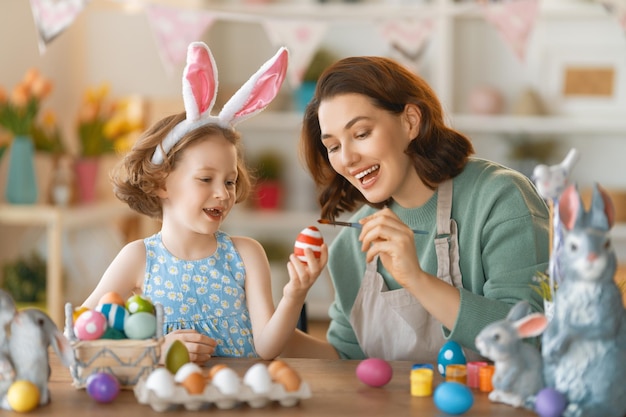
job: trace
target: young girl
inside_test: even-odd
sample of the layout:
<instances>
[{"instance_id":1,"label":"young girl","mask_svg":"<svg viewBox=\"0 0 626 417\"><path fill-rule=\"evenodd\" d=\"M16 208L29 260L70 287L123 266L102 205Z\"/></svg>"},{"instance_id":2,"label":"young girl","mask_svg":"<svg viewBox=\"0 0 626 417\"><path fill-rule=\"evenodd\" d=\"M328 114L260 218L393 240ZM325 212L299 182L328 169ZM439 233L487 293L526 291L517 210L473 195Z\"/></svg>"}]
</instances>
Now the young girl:
<instances>
[{"instance_id":1,"label":"young girl","mask_svg":"<svg viewBox=\"0 0 626 417\"><path fill-rule=\"evenodd\" d=\"M352 57L341 60L326 70L318 82L314 97L305 112L300 146L307 165L318 188L322 218L333 219L341 213L356 210L351 219L362 223L362 229L344 228L330 246L328 266L335 291L335 299L330 309L331 322L327 336L330 344L301 342L301 348L310 347L309 355L358 359L373 356L387 359L436 362L438 351L449 338L475 351L475 336L487 324L505 317L513 304L522 299L528 300L536 311L542 309L541 299L532 288L532 278L538 271L545 272L548 262L548 209L527 177L496 163L472 157L473 149L469 138L446 126L440 102L426 82L394 61L380 57ZM415 234L412 229L425 230L428 234Z\"/></svg>"},{"instance_id":2,"label":"young girl","mask_svg":"<svg viewBox=\"0 0 626 417\"><path fill-rule=\"evenodd\" d=\"M288 266L290 281L284 288L282 298L275 311L272 298L269 264L262 246L251 238L229 236L219 229L235 203L245 200L250 188L250 179L243 161L239 135L232 127L235 123L260 111L273 99L284 79L288 52L282 49L255 74L231 99L217 117L209 115L216 94L217 74L211 53L204 43L192 43L189 48L183 83L183 94L186 113L166 117L150 128L123 159L113 179L115 195L137 211L162 221L161 230L153 236L127 244L113 261L84 305L93 309L105 293L114 291L125 297L141 292L153 302L164 305L165 350L176 339L185 342L193 362L202 363L212 356L255 357L270 359L279 355L294 332L307 292L314 282L326 260L317 261L310 249L306 252L308 267L292 255Z\"/></svg>"}]
</instances>

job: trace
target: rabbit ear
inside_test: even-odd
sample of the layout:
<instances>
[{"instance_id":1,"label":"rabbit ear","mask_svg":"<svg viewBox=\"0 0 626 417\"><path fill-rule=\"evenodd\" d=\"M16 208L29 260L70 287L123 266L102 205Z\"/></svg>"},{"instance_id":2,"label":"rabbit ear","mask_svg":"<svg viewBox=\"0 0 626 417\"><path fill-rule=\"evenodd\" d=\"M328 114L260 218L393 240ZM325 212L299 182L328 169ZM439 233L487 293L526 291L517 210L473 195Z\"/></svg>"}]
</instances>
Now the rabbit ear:
<instances>
[{"instance_id":1,"label":"rabbit ear","mask_svg":"<svg viewBox=\"0 0 626 417\"><path fill-rule=\"evenodd\" d=\"M75 364L75 358L73 349L71 345L64 335L56 329L51 338L51 344L58 357L59 357L64 365L68 367Z\"/></svg>"},{"instance_id":2,"label":"rabbit ear","mask_svg":"<svg viewBox=\"0 0 626 417\"><path fill-rule=\"evenodd\" d=\"M590 209L590 215L591 219L590 222L593 227L604 230L608 230L613 226L615 217L615 210L611 199L608 194L597 182L594 186L592 196L592 201Z\"/></svg>"},{"instance_id":3,"label":"rabbit ear","mask_svg":"<svg viewBox=\"0 0 626 417\"><path fill-rule=\"evenodd\" d=\"M260 112L268 106L278 93L286 76L288 61L288 52L286 48L282 47L279 51L258 70L232 97L224 106L218 117L222 125L227 126L232 126Z\"/></svg>"},{"instance_id":4,"label":"rabbit ear","mask_svg":"<svg viewBox=\"0 0 626 417\"><path fill-rule=\"evenodd\" d=\"M209 115L216 100L218 83L216 62L207 45L202 42L193 42L188 46L187 57L187 64L184 70L182 80L182 89L183 101L186 114L186 119L173 128L159 146L157 146L152 157L152 163L159 164L163 162L164 157L181 138L188 132L204 123L208 123L216 120Z\"/></svg>"},{"instance_id":5,"label":"rabbit ear","mask_svg":"<svg viewBox=\"0 0 626 417\"><path fill-rule=\"evenodd\" d=\"M209 114L216 100L218 83L217 78L217 70L214 58L207 45L202 42L194 42L189 45L187 53L187 64L184 70L183 77L183 87L182 91L187 120L193 122Z\"/></svg>"},{"instance_id":6,"label":"rabbit ear","mask_svg":"<svg viewBox=\"0 0 626 417\"><path fill-rule=\"evenodd\" d=\"M582 218L583 214L583 208L582 201L574 185L571 185L563 191L559 200L559 214L560 220L567 230L572 230L576 224L578 220Z\"/></svg>"},{"instance_id":7,"label":"rabbit ear","mask_svg":"<svg viewBox=\"0 0 626 417\"><path fill-rule=\"evenodd\" d=\"M546 328L548 324L548 321L544 314L537 313L533 313L515 322L514 325L520 338L525 338L534 337L540 335Z\"/></svg>"},{"instance_id":8,"label":"rabbit ear","mask_svg":"<svg viewBox=\"0 0 626 417\"><path fill-rule=\"evenodd\" d=\"M514 322L528 315L531 311L530 305L527 301L523 300L518 302L513 306L509 312L506 317L507 320Z\"/></svg>"}]
</instances>

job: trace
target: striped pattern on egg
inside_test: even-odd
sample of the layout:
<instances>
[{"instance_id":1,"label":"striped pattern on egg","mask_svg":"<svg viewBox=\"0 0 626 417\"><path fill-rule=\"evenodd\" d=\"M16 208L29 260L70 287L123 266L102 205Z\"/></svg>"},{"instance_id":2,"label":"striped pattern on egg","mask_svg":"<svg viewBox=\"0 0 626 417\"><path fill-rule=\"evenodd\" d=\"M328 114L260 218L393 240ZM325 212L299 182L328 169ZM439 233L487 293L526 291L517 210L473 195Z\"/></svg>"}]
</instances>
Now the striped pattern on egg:
<instances>
[{"instance_id":1,"label":"striped pattern on egg","mask_svg":"<svg viewBox=\"0 0 626 417\"><path fill-rule=\"evenodd\" d=\"M294 247L294 253L302 263L306 263L307 261L304 252L305 248L310 248L313 252L316 258L320 258L321 254L321 246L324 242L321 232L314 226L309 226L300 232L296 239Z\"/></svg>"}]
</instances>

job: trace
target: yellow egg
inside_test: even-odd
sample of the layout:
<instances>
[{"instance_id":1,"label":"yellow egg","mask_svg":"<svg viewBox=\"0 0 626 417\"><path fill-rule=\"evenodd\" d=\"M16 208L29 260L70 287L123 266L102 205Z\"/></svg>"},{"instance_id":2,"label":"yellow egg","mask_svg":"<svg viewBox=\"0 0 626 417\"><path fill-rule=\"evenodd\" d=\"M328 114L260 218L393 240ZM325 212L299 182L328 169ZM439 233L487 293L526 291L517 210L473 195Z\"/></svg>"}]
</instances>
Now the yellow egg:
<instances>
[{"instance_id":1,"label":"yellow egg","mask_svg":"<svg viewBox=\"0 0 626 417\"><path fill-rule=\"evenodd\" d=\"M89 308L85 306L79 306L81 307L76 307L73 312L73 321L76 322L76 319L83 313L90 310L89 309Z\"/></svg>"},{"instance_id":2,"label":"yellow egg","mask_svg":"<svg viewBox=\"0 0 626 417\"><path fill-rule=\"evenodd\" d=\"M21 412L28 412L34 409L38 406L40 395L38 387L30 381L24 380L18 380L11 385L7 393L7 400L10 406L14 411Z\"/></svg>"}]
</instances>

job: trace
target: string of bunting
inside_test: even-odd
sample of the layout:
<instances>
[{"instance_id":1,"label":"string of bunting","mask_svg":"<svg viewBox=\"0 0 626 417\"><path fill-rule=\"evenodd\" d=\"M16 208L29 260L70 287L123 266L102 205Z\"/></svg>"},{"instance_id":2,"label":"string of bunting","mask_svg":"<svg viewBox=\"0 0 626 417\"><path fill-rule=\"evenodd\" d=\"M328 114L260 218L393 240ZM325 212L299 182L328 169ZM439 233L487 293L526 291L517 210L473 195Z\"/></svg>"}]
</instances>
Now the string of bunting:
<instances>
[{"instance_id":1,"label":"string of bunting","mask_svg":"<svg viewBox=\"0 0 626 417\"><path fill-rule=\"evenodd\" d=\"M389 46L389 55L397 59L411 69L417 72L425 49L436 26L436 18L440 12L434 8L415 8L414 18L404 9L391 7L390 15L380 16L380 8L373 9L363 6L364 13L314 14L311 8L303 8L301 13L280 13L281 8L259 8L254 6L217 10L199 10L190 7L186 8L149 0L109 0L118 3L135 5L145 12L155 39L160 56L167 71L172 74L174 68L184 62L188 43L199 39L218 20L227 20L261 23L273 47L286 46L290 51L289 79L292 87L297 88L302 81L303 76L331 24L347 20L371 20L374 28ZM479 1L469 4L465 12L478 12L495 28L512 51L520 60L524 62L526 48L539 11L539 0L508 0L493 2ZM44 53L47 45L71 25L91 0L29 0L39 37L39 53ZM626 30L626 0L600 0L606 5L607 11L616 15L622 27Z\"/></svg>"}]
</instances>

